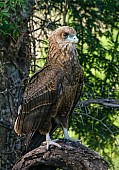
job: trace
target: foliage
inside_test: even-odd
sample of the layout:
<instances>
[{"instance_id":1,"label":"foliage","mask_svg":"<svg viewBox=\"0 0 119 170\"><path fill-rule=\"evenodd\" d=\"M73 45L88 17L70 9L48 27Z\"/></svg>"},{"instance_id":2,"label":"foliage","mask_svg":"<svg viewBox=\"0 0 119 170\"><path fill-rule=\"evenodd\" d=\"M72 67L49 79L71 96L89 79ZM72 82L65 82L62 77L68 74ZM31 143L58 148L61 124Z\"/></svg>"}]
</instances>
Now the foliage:
<instances>
[{"instance_id":1,"label":"foliage","mask_svg":"<svg viewBox=\"0 0 119 170\"><path fill-rule=\"evenodd\" d=\"M81 1L76 0L68 1L56 1L51 1L47 4L44 0L42 5L38 0L39 10L43 11L43 17L41 14L40 17L39 22L46 26L46 30L50 31L50 29L53 29L59 25L68 25L72 26L76 29L79 39L79 43L77 46L79 57L80 62L84 69L84 75L85 75L83 92L81 100L83 101L87 100L96 99L119 99L119 79L118 75L119 69L118 59L119 49L119 12L118 10L119 4L117 0L111 1L106 1L102 0L96 1L81 0ZM90 147L99 152L111 161L115 154L115 148L117 148L119 142L117 139L119 132L119 122L118 115L119 113L118 108L108 107L102 105L96 104L89 104L85 106L78 105L70 121L70 129L74 130L79 139L80 139ZM46 53L39 53L43 55L42 56L46 57ZM46 37L43 39L47 39L47 35Z\"/></svg>"},{"instance_id":2,"label":"foliage","mask_svg":"<svg viewBox=\"0 0 119 170\"><path fill-rule=\"evenodd\" d=\"M9 0L4 0L0 2L0 11L1 9L0 18L0 30L2 33L2 34L6 35L4 34L9 34L13 37L19 36L18 35L20 31L19 28L20 30L19 25L20 27L19 21L20 23L21 19L18 14L19 14L22 6L23 9L23 5L24 1L22 0L15 0L7 1Z\"/></svg>"},{"instance_id":3,"label":"foliage","mask_svg":"<svg viewBox=\"0 0 119 170\"><path fill-rule=\"evenodd\" d=\"M76 135L84 143L106 157L109 161L109 159L117 158L118 153L116 150L118 145L119 129L119 120L118 116L119 112L119 107L113 107L113 104L119 105L115 100L119 98L119 64L118 60L119 52L119 4L118 0L56 0L47 1L45 0L37 0L34 10L34 14L35 15L31 16L30 27L29 29L32 29L31 34L34 38L32 41L32 48L33 60L31 68L33 72L43 65L47 54L47 44L48 34L52 30L61 25L68 25L72 26L76 29L79 39L79 43L77 47L79 55L79 60L84 70L84 77L85 75L83 93L81 99L83 101L95 99L98 101L100 99L113 99L115 103L111 103L110 107L105 106L104 103L101 106L98 102L85 105L79 103L69 123L72 130L75 131ZM8 34L13 38L18 38L22 31L25 24L28 19L27 15L30 15L26 12L30 6L27 5L28 1L20 0L13 0L11 1L5 0L0 2L0 33L5 36Z\"/></svg>"},{"instance_id":4,"label":"foliage","mask_svg":"<svg viewBox=\"0 0 119 170\"><path fill-rule=\"evenodd\" d=\"M118 75L119 69L118 59L119 49L119 29L118 31L119 22L118 13L119 15L117 1L93 1L85 1L85 3L80 1L77 5L72 8L71 6L72 15L73 19L72 25L74 25L78 31L80 42L78 49L79 55L79 59L84 69L85 77L84 84L85 82L83 93L82 100L93 99L101 99L105 98L112 99L119 99L119 83L118 85L119 79ZM103 155L108 156L118 145L116 138L119 132L119 127L118 129L119 123L118 116L119 112L118 109L108 108L100 106L96 104L91 104L93 105L81 107L75 110L79 114L73 115L73 120L71 125L73 130L75 130L76 134L79 134L79 138L83 137L83 141L84 141L91 147L98 151L102 152ZM70 19L67 20L70 21Z\"/></svg>"}]
</instances>

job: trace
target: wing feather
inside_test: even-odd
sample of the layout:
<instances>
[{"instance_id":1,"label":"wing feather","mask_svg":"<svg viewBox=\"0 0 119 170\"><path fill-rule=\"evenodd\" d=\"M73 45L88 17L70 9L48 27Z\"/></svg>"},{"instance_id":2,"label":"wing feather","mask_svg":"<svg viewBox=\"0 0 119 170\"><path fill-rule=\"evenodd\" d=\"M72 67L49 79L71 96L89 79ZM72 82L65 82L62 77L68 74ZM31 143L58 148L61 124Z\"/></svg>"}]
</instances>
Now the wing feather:
<instances>
[{"instance_id":1,"label":"wing feather","mask_svg":"<svg viewBox=\"0 0 119 170\"><path fill-rule=\"evenodd\" d=\"M45 67L34 75L33 76L30 81L26 89L24 94L24 98L22 108L20 113L17 118L15 125L15 130L18 134L27 133L33 130L42 130L44 123L50 123L52 115L52 113L50 113L50 109L53 104L56 100L60 94L62 90L61 88L62 86L61 85L63 78L63 74L61 69L57 67L52 68L50 65L49 67Z\"/></svg>"},{"instance_id":2,"label":"wing feather","mask_svg":"<svg viewBox=\"0 0 119 170\"><path fill-rule=\"evenodd\" d=\"M73 111L76 105L80 98L82 92L83 86L84 76L82 67L80 67L80 75L79 82L77 87L76 94L74 101L73 106L71 110L70 114L70 116Z\"/></svg>"}]
</instances>

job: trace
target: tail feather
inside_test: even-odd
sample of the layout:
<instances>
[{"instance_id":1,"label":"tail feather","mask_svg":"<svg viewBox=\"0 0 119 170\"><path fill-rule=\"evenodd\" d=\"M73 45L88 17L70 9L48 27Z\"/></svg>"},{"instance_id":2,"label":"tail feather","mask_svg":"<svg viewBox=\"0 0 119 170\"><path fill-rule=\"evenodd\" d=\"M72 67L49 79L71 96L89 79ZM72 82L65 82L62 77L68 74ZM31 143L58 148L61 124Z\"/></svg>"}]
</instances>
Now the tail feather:
<instances>
[{"instance_id":1,"label":"tail feather","mask_svg":"<svg viewBox=\"0 0 119 170\"><path fill-rule=\"evenodd\" d=\"M27 138L26 141L26 147L22 153L22 155L27 154L25 153L29 152L34 149L40 146L42 142L44 142L46 140L46 136L39 133L38 129L37 131L34 132L30 134L28 134L26 138ZM53 133L57 128L57 124L53 121L52 122L52 128L50 132L50 135L54 134Z\"/></svg>"}]
</instances>

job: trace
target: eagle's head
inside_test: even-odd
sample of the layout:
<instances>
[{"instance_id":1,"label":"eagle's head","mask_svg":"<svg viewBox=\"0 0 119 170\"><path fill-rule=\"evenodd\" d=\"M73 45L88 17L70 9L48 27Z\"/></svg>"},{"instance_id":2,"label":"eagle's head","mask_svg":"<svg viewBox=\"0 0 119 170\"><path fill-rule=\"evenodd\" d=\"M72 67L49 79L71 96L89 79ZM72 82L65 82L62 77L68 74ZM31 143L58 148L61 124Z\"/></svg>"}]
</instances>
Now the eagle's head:
<instances>
[{"instance_id":1,"label":"eagle's head","mask_svg":"<svg viewBox=\"0 0 119 170\"><path fill-rule=\"evenodd\" d=\"M58 64L63 65L63 63L65 63L73 59L76 59L77 57L77 51L75 45L78 41L77 34L76 36L76 31L71 27L67 26L64 26L60 27L55 30L50 34L49 39L48 55L47 60L48 63L60 63Z\"/></svg>"},{"instance_id":2,"label":"eagle's head","mask_svg":"<svg viewBox=\"0 0 119 170\"><path fill-rule=\"evenodd\" d=\"M71 27L67 26L63 26L56 29L56 30L52 32L49 38L49 41L53 41L52 40L56 43L61 44L65 44L70 43L74 44L78 42L78 37L77 39L76 31Z\"/></svg>"}]
</instances>

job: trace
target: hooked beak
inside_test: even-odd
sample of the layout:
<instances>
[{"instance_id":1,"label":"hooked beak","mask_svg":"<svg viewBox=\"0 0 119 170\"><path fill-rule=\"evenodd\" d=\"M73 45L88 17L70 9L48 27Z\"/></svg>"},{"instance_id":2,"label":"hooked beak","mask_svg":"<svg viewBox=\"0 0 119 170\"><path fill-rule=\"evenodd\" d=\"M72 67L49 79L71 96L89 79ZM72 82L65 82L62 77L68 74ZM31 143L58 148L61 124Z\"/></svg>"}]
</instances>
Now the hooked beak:
<instances>
[{"instance_id":1,"label":"hooked beak","mask_svg":"<svg viewBox=\"0 0 119 170\"><path fill-rule=\"evenodd\" d=\"M69 35L66 39L66 41L68 41L72 43L78 43L79 40L76 35L72 34L74 35Z\"/></svg>"},{"instance_id":2,"label":"hooked beak","mask_svg":"<svg viewBox=\"0 0 119 170\"><path fill-rule=\"evenodd\" d=\"M78 43L79 40L76 35L73 37L74 43Z\"/></svg>"}]
</instances>

